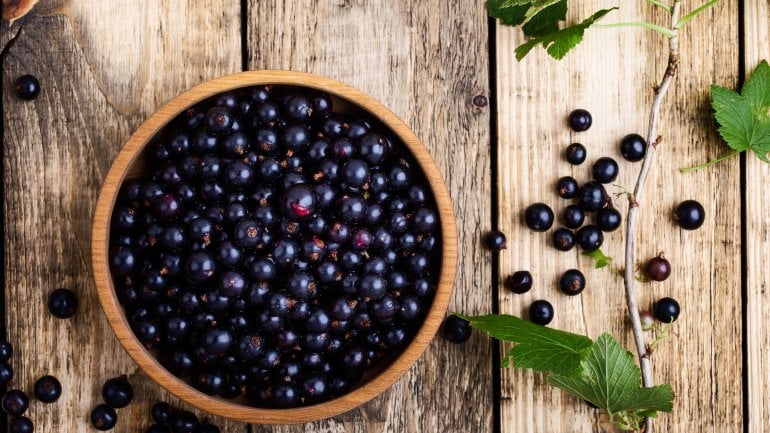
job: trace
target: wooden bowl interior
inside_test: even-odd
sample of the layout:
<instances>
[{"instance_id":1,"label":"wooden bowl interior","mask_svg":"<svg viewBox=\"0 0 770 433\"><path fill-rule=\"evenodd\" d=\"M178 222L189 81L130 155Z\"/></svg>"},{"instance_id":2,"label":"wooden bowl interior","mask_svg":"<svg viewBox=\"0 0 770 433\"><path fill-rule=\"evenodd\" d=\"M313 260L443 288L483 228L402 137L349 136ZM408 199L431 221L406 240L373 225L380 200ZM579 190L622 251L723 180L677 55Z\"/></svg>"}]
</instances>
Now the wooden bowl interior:
<instances>
[{"instance_id":1,"label":"wooden bowl interior","mask_svg":"<svg viewBox=\"0 0 770 433\"><path fill-rule=\"evenodd\" d=\"M250 423L273 424L308 422L333 416L357 407L381 393L407 371L424 351L440 325L447 308L456 270L456 226L449 196L438 169L425 148L404 123L391 112L368 96L339 82L308 74L285 71L260 71L240 73L206 82L177 97L150 117L128 141L114 162L104 182L95 213L92 242L94 273L99 299L109 323L122 344L133 359L153 380L183 400L205 411ZM347 112L358 109L367 112L380 121L405 144L430 186L439 214L441 228L438 257L440 266L434 299L420 328L402 352L383 359L376 368L368 370L363 380L353 389L344 395L318 404L288 409L271 409L249 406L243 398L228 400L207 395L190 386L185 380L174 376L135 337L117 297L108 265L109 229L112 212L120 187L125 179L143 177L148 169L144 155L145 146L173 119L186 108L211 96L225 91L261 84L268 84L307 87L323 91L331 95L335 112Z\"/></svg>"}]
</instances>

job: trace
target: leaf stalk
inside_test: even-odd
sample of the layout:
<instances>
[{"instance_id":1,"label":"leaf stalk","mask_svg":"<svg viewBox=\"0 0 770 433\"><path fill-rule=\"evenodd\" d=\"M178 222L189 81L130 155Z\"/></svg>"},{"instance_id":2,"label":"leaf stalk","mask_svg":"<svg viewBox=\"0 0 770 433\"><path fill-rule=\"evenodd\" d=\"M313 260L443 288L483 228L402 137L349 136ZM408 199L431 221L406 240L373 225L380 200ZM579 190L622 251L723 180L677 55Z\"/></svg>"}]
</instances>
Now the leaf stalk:
<instances>
[{"instance_id":1,"label":"leaf stalk","mask_svg":"<svg viewBox=\"0 0 770 433\"><path fill-rule=\"evenodd\" d=\"M594 26L598 28L607 28L630 27L637 27L644 28L655 31L669 38L675 37L675 32L665 27L646 22L620 22L622 23L604 24L595 24Z\"/></svg>"}]
</instances>

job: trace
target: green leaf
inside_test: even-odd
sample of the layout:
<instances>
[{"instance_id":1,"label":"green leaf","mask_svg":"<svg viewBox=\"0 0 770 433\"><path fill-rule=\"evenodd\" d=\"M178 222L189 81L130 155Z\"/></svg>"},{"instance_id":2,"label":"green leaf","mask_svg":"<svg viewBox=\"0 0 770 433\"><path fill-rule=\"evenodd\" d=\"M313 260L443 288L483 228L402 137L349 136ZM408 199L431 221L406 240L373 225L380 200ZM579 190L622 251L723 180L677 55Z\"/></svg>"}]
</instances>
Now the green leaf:
<instances>
[{"instance_id":1,"label":"green leaf","mask_svg":"<svg viewBox=\"0 0 770 433\"><path fill-rule=\"evenodd\" d=\"M517 343L509 352L503 361L504 367L508 367L508 358L512 357L516 368L530 368L536 371L557 373L566 377L578 375L582 372L581 362L591 350L592 341L587 337L534 324L511 315L487 315L472 317L462 317L470 322L471 326L482 331L499 340Z\"/></svg>"},{"instance_id":2,"label":"green leaf","mask_svg":"<svg viewBox=\"0 0 770 433\"><path fill-rule=\"evenodd\" d=\"M546 49L549 55L558 60L562 59L567 53L581 42L584 36L585 30L616 8L602 9L580 23L549 34L534 38L522 44L515 49L516 59L520 60L530 52L537 44L542 44Z\"/></svg>"},{"instance_id":3,"label":"green leaf","mask_svg":"<svg viewBox=\"0 0 770 433\"><path fill-rule=\"evenodd\" d=\"M516 26L525 22L526 18L526 13L529 8L529 1L522 5L510 6L502 6L507 0L487 0L486 6L489 15L499 20L501 24L512 26Z\"/></svg>"},{"instance_id":4,"label":"green leaf","mask_svg":"<svg viewBox=\"0 0 770 433\"><path fill-rule=\"evenodd\" d=\"M525 34L529 36L543 36L555 32L559 30L559 21L566 21L567 11L567 0L561 0L541 10L528 21L522 28Z\"/></svg>"},{"instance_id":5,"label":"green leaf","mask_svg":"<svg viewBox=\"0 0 770 433\"><path fill-rule=\"evenodd\" d=\"M662 385L649 388L641 387L641 373L639 367L634 363L632 355L627 351L611 336L605 333L601 335L593 345L591 351L581 363L585 374L581 376L571 376L555 374L548 377L549 384L588 401L609 413L611 417L616 414L623 414L634 420L654 415L658 411L671 412L673 405L673 393L669 385Z\"/></svg>"},{"instance_id":6,"label":"green leaf","mask_svg":"<svg viewBox=\"0 0 770 433\"><path fill-rule=\"evenodd\" d=\"M763 162L770 163L768 156L770 152L770 67L766 61L762 61L745 83L740 94L732 90L715 85L712 86L712 106L715 112L715 117L720 126L718 131L729 147L739 152L749 149L755 153Z\"/></svg>"},{"instance_id":7,"label":"green leaf","mask_svg":"<svg viewBox=\"0 0 770 433\"><path fill-rule=\"evenodd\" d=\"M607 266L611 264L613 260L612 257L606 256L601 249L598 249L590 252L586 251L585 250L582 254L595 260L595 268L602 268Z\"/></svg>"}]
</instances>

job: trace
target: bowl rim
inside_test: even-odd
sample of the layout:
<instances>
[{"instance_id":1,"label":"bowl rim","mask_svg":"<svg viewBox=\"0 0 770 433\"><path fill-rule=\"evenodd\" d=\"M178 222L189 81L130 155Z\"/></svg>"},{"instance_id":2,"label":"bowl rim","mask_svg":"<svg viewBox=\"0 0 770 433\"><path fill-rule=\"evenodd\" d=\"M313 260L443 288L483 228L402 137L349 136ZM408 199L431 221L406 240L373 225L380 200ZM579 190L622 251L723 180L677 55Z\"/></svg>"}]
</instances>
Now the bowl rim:
<instances>
[{"instance_id":1,"label":"bowl rim","mask_svg":"<svg viewBox=\"0 0 770 433\"><path fill-rule=\"evenodd\" d=\"M360 406L382 393L411 368L425 351L441 325L451 297L457 268L457 228L453 209L449 194L438 167L423 144L403 121L386 107L368 95L348 85L325 77L302 72L278 70L261 70L236 73L204 82L177 96L149 116L131 136L115 158L102 185L93 219L91 248L93 273L100 304L110 326L121 344L133 360L151 379L175 396L201 410L232 419L255 424L293 424L314 421L335 416ZM129 171L147 144L175 117L189 107L216 94L244 87L267 84L296 86L316 89L345 100L367 111L386 125L407 147L424 173L435 199L440 218L442 239L441 265L437 287L432 305L417 333L399 355L383 370L353 391L325 402L296 408L272 409L247 406L204 394L171 373L138 341L130 327L117 297L109 269L108 260L110 220L120 187Z\"/></svg>"}]
</instances>

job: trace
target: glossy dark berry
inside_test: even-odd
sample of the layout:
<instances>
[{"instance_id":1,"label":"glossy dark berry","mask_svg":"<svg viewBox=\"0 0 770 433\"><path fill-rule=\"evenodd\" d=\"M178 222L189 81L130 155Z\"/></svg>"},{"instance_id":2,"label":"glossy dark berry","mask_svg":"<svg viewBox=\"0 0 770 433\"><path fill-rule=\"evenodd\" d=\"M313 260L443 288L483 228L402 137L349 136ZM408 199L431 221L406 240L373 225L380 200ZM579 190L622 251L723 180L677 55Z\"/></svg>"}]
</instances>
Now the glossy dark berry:
<instances>
[{"instance_id":1,"label":"glossy dark berry","mask_svg":"<svg viewBox=\"0 0 770 433\"><path fill-rule=\"evenodd\" d=\"M660 282L666 280L670 276L671 270L671 266L668 260L661 253L660 255L652 258L646 263L645 268L645 273L651 280Z\"/></svg>"},{"instance_id":2,"label":"glossy dark berry","mask_svg":"<svg viewBox=\"0 0 770 433\"><path fill-rule=\"evenodd\" d=\"M230 129L233 123L233 119L232 115L228 109L224 107L214 107L207 112L205 122L210 132L217 134L221 134Z\"/></svg>"},{"instance_id":3,"label":"glossy dark berry","mask_svg":"<svg viewBox=\"0 0 770 433\"><path fill-rule=\"evenodd\" d=\"M303 184L299 184L293 186L288 190L283 198L283 210L285 215L295 220L305 220L315 212L317 201L316 196L313 190L310 186Z\"/></svg>"},{"instance_id":4,"label":"glossy dark berry","mask_svg":"<svg viewBox=\"0 0 770 433\"><path fill-rule=\"evenodd\" d=\"M613 208L603 208L598 211L596 215L596 224L602 231L607 232L611 232L619 228L621 224L622 218L620 212Z\"/></svg>"},{"instance_id":5,"label":"glossy dark berry","mask_svg":"<svg viewBox=\"0 0 770 433\"><path fill-rule=\"evenodd\" d=\"M568 199L574 198L577 194L579 187L578 183L574 178L569 176L565 176L558 179L557 184L557 192L559 196L563 198Z\"/></svg>"},{"instance_id":6,"label":"glossy dark berry","mask_svg":"<svg viewBox=\"0 0 770 433\"><path fill-rule=\"evenodd\" d=\"M547 231L553 225L554 219L554 214L550 207L543 203L534 203L526 208L524 212L524 220L526 225L532 230L539 232Z\"/></svg>"},{"instance_id":7,"label":"glossy dark berry","mask_svg":"<svg viewBox=\"0 0 770 433\"><path fill-rule=\"evenodd\" d=\"M573 165L578 165L582 164L585 160L587 156L587 151L584 145L577 143L572 143L566 148L565 152L565 156L568 162Z\"/></svg>"},{"instance_id":8,"label":"glossy dark berry","mask_svg":"<svg viewBox=\"0 0 770 433\"><path fill-rule=\"evenodd\" d=\"M170 432L169 428L165 425L159 424L153 424L149 427L148 427L145 433L170 433Z\"/></svg>"},{"instance_id":9,"label":"glossy dark berry","mask_svg":"<svg viewBox=\"0 0 770 433\"><path fill-rule=\"evenodd\" d=\"M34 433L34 426L31 420L26 417L22 416L11 420L8 425L8 433Z\"/></svg>"},{"instance_id":10,"label":"glossy dark berry","mask_svg":"<svg viewBox=\"0 0 770 433\"><path fill-rule=\"evenodd\" d=\"M29 405L29 397L22 391L16 389L7 391L0 402L1 405L4 412L12 416L21 416L27 409Z\"/></svg>"},{"instance_id":11,"label":"glossy dark berry","mask_svg":"<svg viewBox=\"0 0 770 433\"><path fill-rule=\"evenodd\" d=\"M10 342L6 341L2 341L1 343L0 341L0 362L4 362L10 359L13 353L13 348Z\"/></svg>"},{"instance_id":12,"label":"glossy dark berry","mask_svg":"<svg viewBox=\"0 0 770 433\"><path fill-rule=\"evenodd\" d=\"M620 145L620 152L625 159L631 162L637 162L642 160L646 153L647 144L644 138L637 134L629 134L622 138Z\"/></svg>"},{"instance_id":13,"label":"glossy dark berry","mask_svg":"<svg viewBox=\"0 0 770 433\"><path fill-rule=\"evenodd\" d=\"M533 282L532 274L528 271L517 271L510 275L506 278L504 283L505 287L513 292L518 294L522 294L528 292L532 288Z\"/></svg>"},{"instance_id":14,"label":"glossy dark berry","mask_svg":"<svg viewBox=\"0 0 770 433\"><path fill-rule=\"evenodd\" d=\"M113 408L121 408L127 406L132 401L134 393L131 385L125 377L119 377L107 380L102 387L102 396L105 403Z\"/></svg>"},{"instance_id":15,"label":"glossy dark berry","mask_svg":"<svg viewBox=\"0 0 770 433\"><path fill-rule=\"evenodd\" d=\"M4 387L10 382L13 377L13 370L11 366L7 362L3 361L4 362L0 362L0 387Z\"/></svg>"},{"instance_id":16,"label":"glossy dark berry","mask_svg":"<svg viewBox=\"0 0 770 433\"><path fill-rule=\"evenodd\" d=\"M554 231L552 235L552 240L553 246L557 249L561 251L568 251L572 249L575 244L575 237L574 233L570 230L565 228L559 228Z\"/></svg>"},{"instance_id":17,"label":"glossy dark berry","mask_svg":"<svg viewBox=\"0 0 770 433\"><path fill-rule=\"evenodd\" d=\"M687 200L680 203L676 208L674 214L674 218L680 227L686 230L695 230L701 227L705 220L705 209L700 203L694 200Z\"/></svg>"},{"instance_id":18,"label":"glossy dark berry","mask_svg":"<svg viewBox=\"0 0 770 433\"><path fill-rule=\"evenodd\" d=\"M571 129L577 132L584 131L588 130L592 124L592 116L587 110L583 109L577 109L572 111L569 115L568 120L569 125Z\"/></svg>"},{"instance_id":19,"label":"glossy dark berry","mask_svg":"<svg viewBox=\"0 0 770 433\"><path fill-rule=\"evenodd\" d=\"M210 279L214 274L216 270L216 265L212 256L206 252L198 251L192 253L189 257L185 265L186 274L189 279L195 282L201 282Z\"/></svg>"},{"instance_id":20,"label":"glossy dark berry","mask_svg":"<svg viewBox=\"0 0 770 433\"><path fill-rule=\"evenodd\" d=\"M52 315L61 319L66 319L72 317L77 312L78 304L77 296L70 290L63 288L59 288L50 293L48 300L48 308Z\"/></svg>"},{"instance_id":21,"label":"glossy dark berry","mask_svg":"<svg viewBox=\"0 0 770 433\"><path fill-rule=\"evenodd\" d=\"M173 413L173 409L169 403L163 402L156 402L151 409L151 414L152 418L156 423L165 425L170 421Z\"/></svg>"},{"instance_id":22,"label":"glossy dark berry","mask_svg":"<svg viewBox=\"0 0 770 433\"><path fill-rule=\"evenodd\" d=\"M587 225L577 230L575 234L575 241L578 246L585 251L588 252L594 251L600 248L604 239L602 231L596 225Z\"/></svg>"},{"instance_id":23,"label":"glossy dark berry","mask_svg":"<svg viewBox=\"0 0 770 433\"><path fill-rule=\"evenodd\" d=\"M173 414L171 419L170 426L173 433L195 433L200 424L198 419L195 414L189 411L184 410L182 411L178 411Z\"/></svg>"},{"instance_id":24,"label":"glossy dark berry","mask_svg":"<svg viewBox=\"0 0 770 433\"><path fill-rule=\"evenodd\" d=\"M677 320L680 314L680 306L678 302L672 298L668 297L664 297L656 302L654 310L654 314L656 319L664 323L671 323Z\"/></svg>"},{"instance_id":25,"label":"glossy dark berry","mask_svg":"<svg viewBox=\"0 0 770 433\"><path fill-rule=\"evenodd\" d=\"M34 389L34 396L40 401L44 403L51 403L57 401L61 395L62 391L61 383L54 376L47 375L40 378L35 382Z\"/></svg>"},{"instance_id":26,"label":"glossy dark berry","mask_svg":"<svg viewBox=\"0 0 770 433\"><path fill-rule=\"evenodd\" d=\"M586 283L585 276L578 269L571 269L564 272L559 281L559 288L565 295L574 296L580 294L585 289Z\"/></svg>"},{"instance_id":27,"label":"glossy dark berry","mask_svg":"<svg viewBox=\"0 0 770 433\"><path fill-rule=\"evenodd\" d=\"M529 317L530 321L536 324L541 325L546 325L550 323L553 319L554 315L554 310L552 305L548 301L542 300L535 300L530 306L528 310Z\"/></svg>"},{"instance_id":28,"label":"glossy dark berry","mask_svg":"<svg viewBox=\"0 0 770 433\"><path fill-rule=\"evenodd\" d=\"M603 186L597 182L588 182L582 186L578 193L578 206L587 212L595 212L602 208L608 200L608 196Z\"/></svg>"},{"instance_id":29,"label":"glossy dark berry","mask_svg":"<svg viewBox=\"0 0 770 433\"><path fill-rule=\"evenodd\" d=\"M569 205L563 210L561 219L563 224L568 228L572 229L576 229L580 227L585 220L585 212L582 208L577 205Z\"/></svg>"},{"instance_id":30,"label":"glossy dark berry","mask_svg":"<svg viewBox=\"0 0 770 433\"><path fill-rule=\"evenodd\" d=\"M447 341L456 344L460 344L466 342L470 337L472 333L472 329L470 325L470 322L455 315L449 315L444 321L442 328L442 334Z\"/></svg>"},{"instance_id":31,"label":"glossy dark berry","mask_svg":"<svg viewBox=\"0 0 770 433\"><path fill-rule=\"evenodd\" d=\"M502 232L496 231L491 231L486 234L485 239L485 246L492 251L500 251L506 248L506 236Z\"/></svg>"},{"instance_id":32,"label":"glossy dark berry","mask_svg":"<svg viewBox=\"0 0 770 433\"><path fill-rule=\"evenodd\" d=\"M595 180L601 183L610 183L617 178L619 171L619 167L617 163L614 159L607 157L602 157L596 160L592 168L592 175Z\"/></svg>"},{"instance_id":33,"label":"glossy dark berry","mask_svg":"<svg viewBox=\"0 0 770 433\"><path fill-rule=\"evenodd\" d=\"M22 75L15 82L14 87L17 97L23 100L33 100L40 94L40 84L37 78L31 75Z\"/></svg>"}]
</instances>

